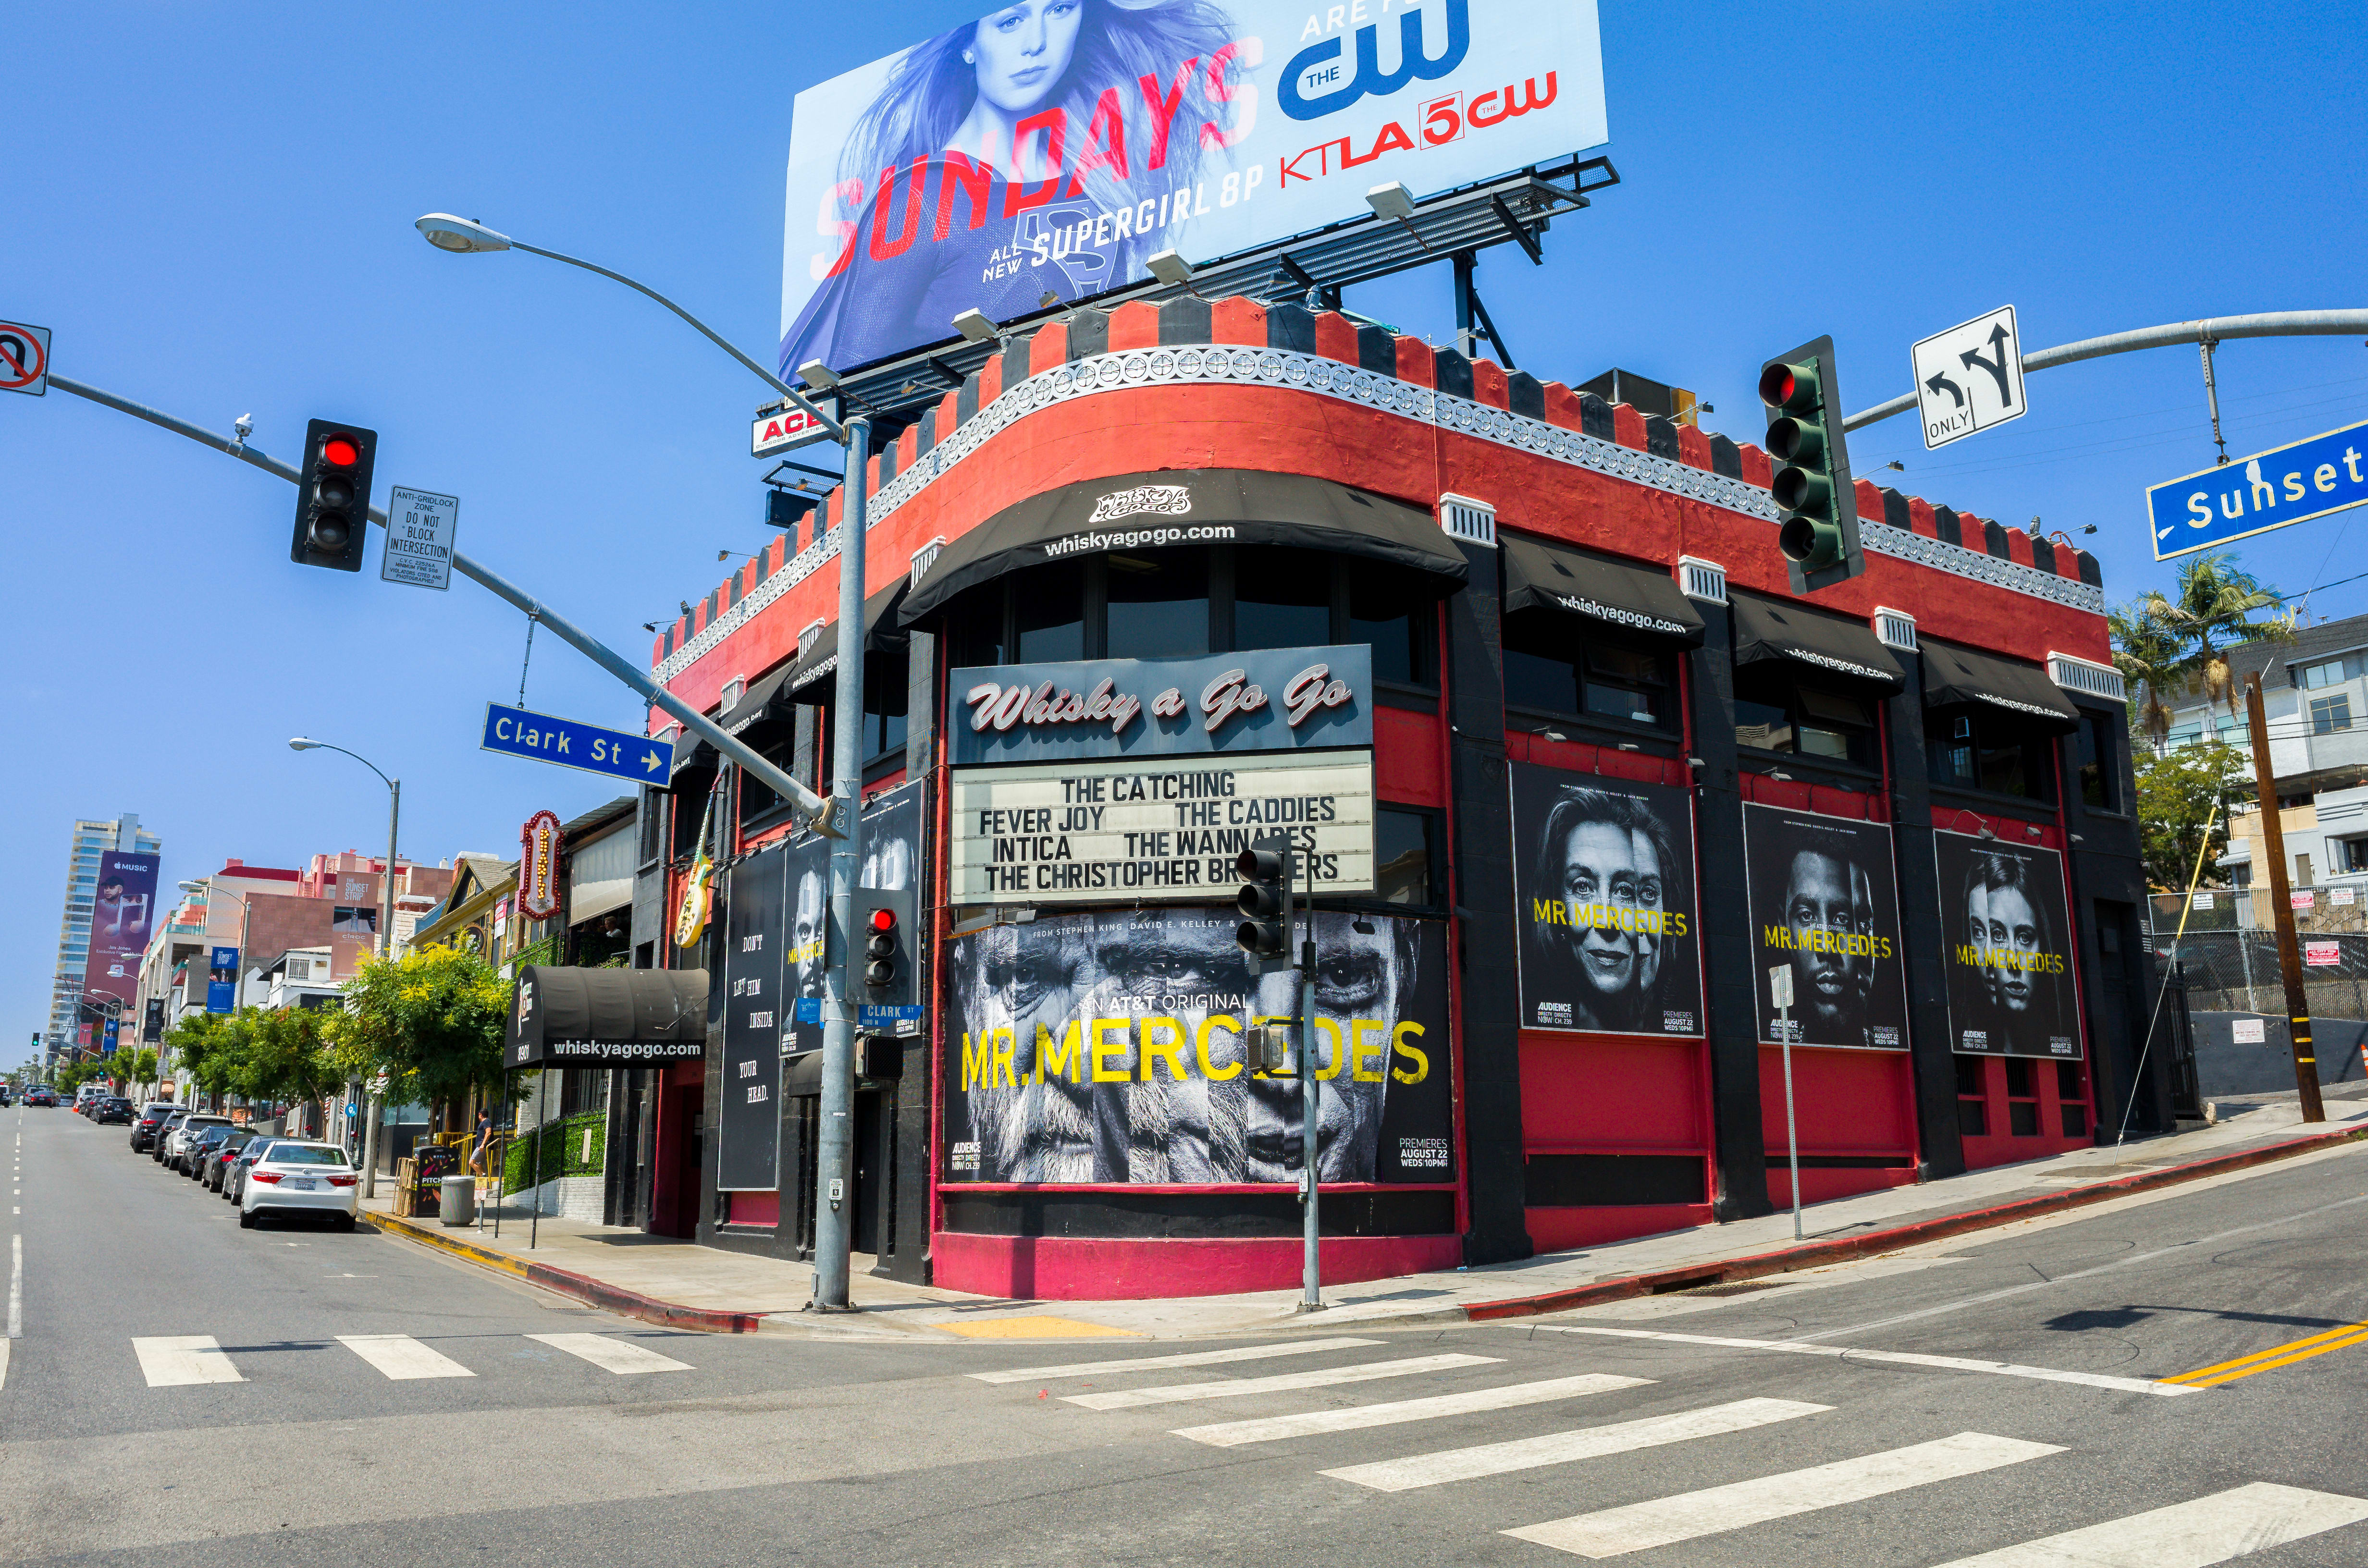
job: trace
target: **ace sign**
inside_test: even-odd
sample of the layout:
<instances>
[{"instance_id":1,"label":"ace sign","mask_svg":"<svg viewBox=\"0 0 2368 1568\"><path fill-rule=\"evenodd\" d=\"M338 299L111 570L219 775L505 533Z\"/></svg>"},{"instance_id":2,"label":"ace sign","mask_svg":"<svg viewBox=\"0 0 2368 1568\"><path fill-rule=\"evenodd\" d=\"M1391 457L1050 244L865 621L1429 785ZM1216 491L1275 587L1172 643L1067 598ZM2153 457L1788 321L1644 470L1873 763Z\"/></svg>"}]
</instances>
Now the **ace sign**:
<instances>
[{"instance_id":1,"label":"ace sign","mask_svg":"<svg viewBox=\"0 0 2368 1568\"><path fill-rule=\"evenodd\" d=\"M2027 412L2014 307L2009 305L1917 342L1910 352L1925 447L1930 450L2018 418Z\"/></svg>"}]
</instances>

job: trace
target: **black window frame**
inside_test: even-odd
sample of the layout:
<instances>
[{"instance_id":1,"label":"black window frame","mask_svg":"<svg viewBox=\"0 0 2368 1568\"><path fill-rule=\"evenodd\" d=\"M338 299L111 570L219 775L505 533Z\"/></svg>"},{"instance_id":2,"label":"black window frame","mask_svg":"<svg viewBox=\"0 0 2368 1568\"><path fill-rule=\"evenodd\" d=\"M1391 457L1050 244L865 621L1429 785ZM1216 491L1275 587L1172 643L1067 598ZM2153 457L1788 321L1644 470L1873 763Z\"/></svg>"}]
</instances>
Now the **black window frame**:
<instances>
[{"instance_id":1,"label":"black window frame","mask_svg":"<svg viewBox=\"0 0 2368 1568\"><path fill-rule=\"evenodd\" d=\"M2123 767L2120 748L2127 724L2122 716L2085 707L2078 709L2082 722L2075 736L2075 771L2084 811L2089 814L2125 816L2129 813L2123 799ZM2093 779L2098 788L2092 796L2090 786Z\"/></svg>"},{"instance_id":2,"label":"black window frame","mask_svg":"<svg viewBox=\"0 0 2368 1568\"><path fill-rule=\"evenodd\" d=\"M1884 698L1842 685L1802 680L1794 669L1774 661L1763 660L1737 666L1735 672L1736 740L1739 755L1754 760L1781 759L1782 765L1830 771L1840 777L1861 778L1881 777L1885 719ZM1863 755L1839 757L1798 748L1797 737L1804 727L1829 730L1836 722L1831 715L1817 715L1824 723L1804 726L1804 718L1811 697L1856 703L1871 717L1863 729ZM1782 708L1794 743L1787 747L1759 746L1742 738L1741 705L1748 701L1759 708ZM1765 694L1770 687L1781 688L1782 701L1769 701Z\"/></svg>"},{"instance_id":3,"label":"black window frame","mask_svg":"<svg viewBox=\"0 0 2368 1568\"><path fill-rule=\"evenodd\" d=\"M1672 755L1684 735L1686 661L1682 650L1660 640L1626 635L1613 630L1575 630L1574 619L1562 612L1541 608L1516 611L1503 618L1500 647L1507 658L1506 692L1507 729L1538 733L1536 726L1513 723L1514 716L1549 720L1556 728L1574 727L1627 739L1662 743L1654 749ZM1665 721L1650 722L1575 708L1559 708L1514 698L1509 655L1562 663L1552 655L1516 645L1534 638L1551 637L1578 650L1579 656L1570 661L1573 699L1584 705L1588 655L1599 651L1644 655L1659 663L1668 707Z\"/></svg>"},{"instance_id":4,"label":"black window frame","mask_svg":"<svg viewBox=\"0 0 2368 1568\"><path fill-rule=\"evenodd\" d=\"M1930 785L1951 792L2050 807L2058 803L2061 782L2056 777L2060 757L2059 733L2034 720L2024 719L1975 702L1925 710L1926 772ZM2020 790L1994 788L1989 781L1987 758L2010 749L2020 753L2020 766L2028 788ZM1975 773L1971 781L1952 772L1944 774L1941 759L1944 749L1971 751Z\"/></svg>"},{"instance_id":5,"label":"black window frame","mask_svg":"<svg viewBox=\"0 0 2368 1568\"><path fill-rule=\"evenodd\" d=\"M2322 697L2307 699L2307 717L2313 737L2350 732L2354 723L2349 691L2340 691Z\"/></svg>"}]
</instances>

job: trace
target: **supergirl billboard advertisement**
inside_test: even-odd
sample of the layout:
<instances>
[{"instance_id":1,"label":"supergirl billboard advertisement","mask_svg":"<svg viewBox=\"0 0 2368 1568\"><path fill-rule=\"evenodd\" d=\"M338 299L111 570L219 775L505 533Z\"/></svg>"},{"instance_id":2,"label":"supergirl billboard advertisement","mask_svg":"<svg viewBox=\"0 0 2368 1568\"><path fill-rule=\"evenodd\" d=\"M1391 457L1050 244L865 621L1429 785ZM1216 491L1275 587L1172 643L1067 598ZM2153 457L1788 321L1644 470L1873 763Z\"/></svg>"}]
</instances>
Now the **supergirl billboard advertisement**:
<instances>
[{"instance_id":1,"label":"supergirl billboard advertisement","mask_svg":"<svg viewBox=\"0 0 2368 1568\"><path fill-rule=\"evenodd\" d=\"M1319 6L1275 0L1021 0L797 95L786 183L781 371L817 359L841 372L953 336L952 318L973 308L1002 323L1146 279L1150 256L1171 248L1196 265L1370 214L1366 191L1395 180L1420 197L1600 145L1609 138L1594 0L1360 0Z\"/></svg>"}]
</instances>

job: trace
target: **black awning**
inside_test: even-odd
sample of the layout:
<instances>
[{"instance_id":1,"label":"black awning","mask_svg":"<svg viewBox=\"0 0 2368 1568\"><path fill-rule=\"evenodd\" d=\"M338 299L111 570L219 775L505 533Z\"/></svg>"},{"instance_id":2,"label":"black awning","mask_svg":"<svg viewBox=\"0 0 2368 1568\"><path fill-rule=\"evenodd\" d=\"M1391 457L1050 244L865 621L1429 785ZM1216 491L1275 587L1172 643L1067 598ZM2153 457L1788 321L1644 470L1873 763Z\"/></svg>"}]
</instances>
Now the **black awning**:
<instances>
[{"instance_id":1,"label":"black awning","mask_svg":"<svg viewBox=\"0 0 2368 1568\"><path fill-rule=\"evenodd\" d=\"M706 971L602 969L527 966L518 977L504 1054L506 1068L657 1066L703 1057L706 1043L708 975Z\"/></svg>"},{"instance_id":2,"label":"black awning","mask_svg":"<svg viewBox=\"0 0 2368 1568\"><path fill-rule=\"evenodd\" d=\"M788 722L792 716L793 705L788 697L787 685L796 666L793 659L749 687L734 705L720 714L716 722L729 735L739 736L750 730Z\"/></svg>"},{"instance_id":3,"label":"black awning","mask_svg":"<svg viewBox=\"0 0 2368 1568\"><path fill-rule=\"evenodd\" d=\"M1890 695L1906 687L1905 675L1871 629L1862 622L1794 604L1778 602L1738 592L1730 596L1735 623L1735 663L1739 665L1765 660L1782 660L1795 667L1832 676Z\"/></svg>"},{"instance_id":4,"label":"black awning","mask_svg":"<svg viewBox=\"0 0 2368 1568\"><path fill-rule=\"evenodd\" d=\"M1919 639L1925 704L1933 708L1971 703L2007 711L2061 732L2076 731L2081 722L2078 712L2041 667L1930 639Z\"/></svg>"},{"instance_id":5,"label":"black awning","mask_svg":"<svg viewBox=\"0 0 2368 1568\"><path fill-rule=\"evenodd\" d=\"M1198 470L1140 472L1071 484L1008 506L943 549L905 598L901 616L908 626L937 610L963 590L1027 566L1088 558L1115 550L1138 550L1211 542L1298 545L1391 562L1457 584L1467 578L1468 564L1429 512L1310 476L1237 470Z\"/></svg>"},{"instance_id":6,"label":"black awning","mask_svg":"<svg viewBox=\"0 0 2368 1568\"><path fill-rule=\"evenodd\" d=\"M665 788L667 792L677 794L702 790L711 786L721 763L720 755L712 744L684 730L677 733L674 742L674 758Z\"/></svg>"},{"instance_id":7,"label":"black awning","mask_svg":"<svg viewBox=\"0 0 2368 1568\"><path fill-rule=\"evenodd\" d=\"M1569 613L1613 629L1674 640L1687 646L1700 645L1705 630L1702 619L1666 572L1577 549L1569 545L1500 532L1497 539L1504 556L1505 584L1504 612L1542 608Z\"/></svg>"},{"instance_id":8,"label":"black awning","mask_svg":"<svg viewBox=\"0 0 2368 1568\"><path fill-rule=\"evenodd\" d=\"M799 693L836 669L837 659L837 624L834 622L824 627L809 649L801 654L790 670L784 690L786 699L822 702L825 696L818 692L801 698ZM863 609L867 653L903 643L906 638L894 612L909 589L909 578L902 578L867 598Z\"/></svg>"}]
</instances>

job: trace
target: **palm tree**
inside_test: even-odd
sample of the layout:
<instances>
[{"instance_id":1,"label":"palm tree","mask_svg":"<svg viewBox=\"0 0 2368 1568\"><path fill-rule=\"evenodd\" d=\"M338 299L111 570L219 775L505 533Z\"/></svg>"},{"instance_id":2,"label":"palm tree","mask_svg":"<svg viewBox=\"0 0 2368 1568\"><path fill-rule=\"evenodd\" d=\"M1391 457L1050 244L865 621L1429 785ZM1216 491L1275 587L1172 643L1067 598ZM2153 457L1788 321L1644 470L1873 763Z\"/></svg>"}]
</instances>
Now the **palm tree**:
<instances>
[{"instance_id":1,"label":"palm tree","mask_svg":"<svg viewBox=\"0 0 2368 1568\"><path fill-rule=\"evenodd\" d=\"M2157 756L2165 749L2173 712L2167 698L2186 685L2184 641L2152 613L2148 601L2143 598L2134 604L2112 608L2108 613L2113 663L2122 675L2132 699L2132 733L2144 735Z\"/></svg>"},{"instance_id":2,"label":"palm tree","mask_svg":"<svg viewBox=\"0 0 2368 1568\"><path fill-rule=\"evenodd\" d=\"M2230 552L2209 552L2191 559L2180 567L2176 592L2169 597L2155 589L2142 596L2138 606L2143 618L2154 622L2185 647L2177 673L2201 681L2208 701L2226 705L2232 722L2237 715L2226 649L2251 641L2290 641L2295 629L2291 612L2255 620L2256 613L2280 608L2285 601L2279 592L2263 586L2254 575L2237 568Z\"/></svg>"}]
</instances>

